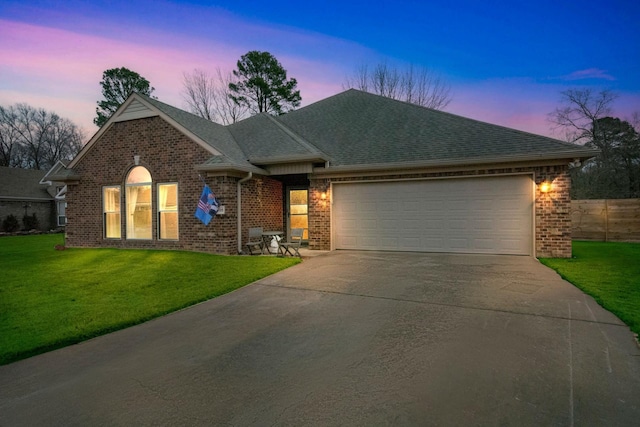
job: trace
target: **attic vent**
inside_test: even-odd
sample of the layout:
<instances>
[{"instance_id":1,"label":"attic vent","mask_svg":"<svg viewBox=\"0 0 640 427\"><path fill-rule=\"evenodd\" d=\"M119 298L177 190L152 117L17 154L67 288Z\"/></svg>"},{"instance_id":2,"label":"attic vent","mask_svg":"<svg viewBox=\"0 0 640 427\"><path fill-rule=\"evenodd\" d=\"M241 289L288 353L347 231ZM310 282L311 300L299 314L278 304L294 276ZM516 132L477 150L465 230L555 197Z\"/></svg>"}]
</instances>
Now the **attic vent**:
<instances>
[{"instance_id":1,"label":"attic vent","mask_svg":"<svg viewBox=\"0 0 640 427\"><path fill-rule=\"evenodd\" d=\"M115 121L125 121L142 118L156 116L159 114L152 110L142 103L135 98L124 110L119 113L115 119Z\"/></svg>"}]
</instances>

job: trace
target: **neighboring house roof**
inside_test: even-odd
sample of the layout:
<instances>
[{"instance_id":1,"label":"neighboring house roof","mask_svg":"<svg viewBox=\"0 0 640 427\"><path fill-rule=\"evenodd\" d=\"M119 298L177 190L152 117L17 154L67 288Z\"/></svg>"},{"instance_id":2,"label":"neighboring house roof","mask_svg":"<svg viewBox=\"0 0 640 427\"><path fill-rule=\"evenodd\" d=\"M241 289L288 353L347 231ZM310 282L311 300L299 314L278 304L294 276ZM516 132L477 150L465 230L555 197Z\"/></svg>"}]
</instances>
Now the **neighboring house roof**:
<instances>
[{"instance_id":1,"label":"neighboring house roof","mask_svg":"<svg viewBox=\"0 0 640 427\"><path fill-rule=\"evenodd\" d=\"M51 176L54 176L64 170L70 161L65 159L66 160L58 160L54 165L41 179L40 184L51 185L53 184L54 180L51 179Z\"/></svg>"},{"instance_id":2,"label":"neighboring house roof","mask_svg":"<svg viewBox=\"0 0 640 427\"><path fill-rule=\"evenodd\" d=\"M278 117L265 114L257 115L228 126L223 126L143 95L133 94L85 146L67 168L63 165L50 172L48 179L60 181L71 181L78 178L72 168L111 125L116 122L148 117L160 116L211 153L211 157L202 164L193 166L198 170L211 171L237 171L270 174L262 166L291 163L323 164L313 169L315 173L326 173L384 169L397 170L419 167L443 167L447 166L568 159L586 159L596 155L598 151L562 141L487 123L356 90L351 89Z\"/></svg>"},{"instance_id":3,"label":"neighboring house roof","mask_svg":"<svg viewBox=\"0 0 640 427\"><path fill-rule=\"evenodd\" d=\"M21 200L42 201L53 200L53 198L47 191L47 186L39 183L45 175L46 171L30 169L25 169L5 167L0 167L0 199L11 200Z\"/></svg>"}]
</instances>

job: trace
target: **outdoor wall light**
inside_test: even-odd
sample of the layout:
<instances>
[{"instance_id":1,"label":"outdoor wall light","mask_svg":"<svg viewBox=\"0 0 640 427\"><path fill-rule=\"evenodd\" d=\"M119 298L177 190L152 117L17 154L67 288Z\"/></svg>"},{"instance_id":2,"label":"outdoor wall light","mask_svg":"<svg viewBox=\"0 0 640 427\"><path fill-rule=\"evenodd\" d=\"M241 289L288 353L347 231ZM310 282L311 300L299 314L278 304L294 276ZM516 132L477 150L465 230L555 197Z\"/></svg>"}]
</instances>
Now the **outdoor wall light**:
<instances>
[{"instance_id":1,"label":"outdoor wall light","mask_svg":"<svg viewBox=\"0 0 640 427\"><path fill-rule=\"evenodd\" d=\"M140 156L138 155L134 155L134 162L136 166L138 166L140 161Z\"/></svg>"},{"instance_id":2,"label":"outdoor wall light","mask_svg":"<svg viewBox=\"0 0 640 427\"><path fill-rule=\"evenodd\" d=\"M548 193L551 189L551 184L549 181L545 181L541 183L539 187L541 193Z\"/></svg>"},{"instance_id":3,"label":"outdoor wall light","mask_svg":"<svg viewBox=\"0 0 640 427\"><path fill-rule=\"evenodd\" d=\"M327 193L326 192L322 192L321 194L321 198L322 200L326 200L327 196Z\"/></svg>"}]
</instances>

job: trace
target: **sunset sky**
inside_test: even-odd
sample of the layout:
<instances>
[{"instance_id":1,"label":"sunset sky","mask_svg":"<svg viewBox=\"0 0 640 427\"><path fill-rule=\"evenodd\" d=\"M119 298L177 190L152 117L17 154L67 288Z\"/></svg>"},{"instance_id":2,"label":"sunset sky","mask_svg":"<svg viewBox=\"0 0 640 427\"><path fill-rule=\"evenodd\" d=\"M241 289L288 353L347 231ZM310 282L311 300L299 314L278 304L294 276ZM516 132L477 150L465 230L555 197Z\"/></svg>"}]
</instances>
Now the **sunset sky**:
<instances>
[{"instance_id":1,"label":"sunset sky","mask_svg":"<svg viewBox=\"0 0 640 427\"><path fill-rule=\"evenodd\" d=\"M445 111L488 122L545 135L562 137L552 133L546 116L559 105L561 91L570 88L612 89L620 95L614 106L613 115L627 119L640 110L640 2L628 0L566 2L562 1L412 1L404 0L371 2L341 1L167 1L75 1L47 1L3 0L0 4L0 106L25 103L52 111L77 123L89 137L98 130L94 124L96 102L102 98L99 82L105 69L125 66L149 79L159 100L185 109L182 93L183 73L198 68L213 72L217 67L231 72L240 56L250 50L270 51L298 83L304 106L342 91L345 80L359 65L385 62L402 67L410 64L429 67L451 84L453 99Z\"/></svg>"}]
</instances>

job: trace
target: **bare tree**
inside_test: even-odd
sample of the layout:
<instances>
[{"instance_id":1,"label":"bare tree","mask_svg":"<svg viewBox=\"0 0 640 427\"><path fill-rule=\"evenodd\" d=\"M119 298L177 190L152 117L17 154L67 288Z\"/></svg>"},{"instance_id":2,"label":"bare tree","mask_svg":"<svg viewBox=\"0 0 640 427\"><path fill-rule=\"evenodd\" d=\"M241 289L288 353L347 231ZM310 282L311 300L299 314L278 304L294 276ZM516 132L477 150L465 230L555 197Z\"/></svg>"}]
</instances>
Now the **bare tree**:
<instances>
[{"instance_id":1,"label":"bare tree","mask_svg":"<svg viewBox=\"0 0 640 427\"><path fill-rule=\"evenodd\" d=\"M84 136L81 130L69 120L41 108L37 109L26 104L18 104L8 107L0 107L0 131L2 138L3 164L7 166L36 169L50 169L58 160L67 159L72 159L81 149Z\"/></svg>"},{"instance_id":2,"label":"bare tree","mask_svg":"<svg viewBox=\"0 0 640 427\"><path fill-rule=\"evenodd\" d=\"M20 148L19 135L15 126L13 125L16 121L15 107L6 107L0 106L0 166L15 167L17 162L18 152Z\"/></svg>"},{"instance_id":3,"label":"bare tree","mask_svg":"<svg viewBox=\"0 0 640 427\"><path fill-rule=\"evenodd\" d=\"M610 114L612 102L617 98L617 94L609 90L602 90L595 94L591 89L569 89L561 93L561 101L563 105L549 114L549 119L553 125L553 131L563 131L566 141L584 144L597 138L595 136L598 132L598 120Z\"/></svg>"},{"instance_id":4,"label":"bare tree","mask_svg":"<svg viewBox=\"0 0 640 427\"><path fill-rule=\"evenodd\" d=\"M417 68L412 65L405 69L400 69L390 66L386 63L380 63L371 69L368 65L361 65L352 77L348 77L343 85L344 88L353 88L391 98L434 109L443 110L452 101L450 85L440 76L428 68Z\"/></svg>"},{"instance_id":5,"label":"bare tree","mask_svg":"<svg viewBox=\"0 0 640 427\"><path fill-rule=\"evenodd\" d=\"M216 93L215 80L204 71L199 69L194 69L191 74L183 73L183 97L189 108L192 113L211 121L214 121L214 105Z\"/></svg>"},{"instance_id":6,"label":"bare tree","mask_svg":"<svg viewBox=\"0 0 640 427\"><path fill-rule=\"evenodd\" d=\"M232 80L232 73L223 74L220 68L216 68L216 74L212 75L203 70L195 69L190 73L183 73L183 97L191 112L205 119L225 125L231 124L248 117L249 113L248 109L243 105L236 104L230 96L229 84Z\"/></svg>"}]
</instances>

